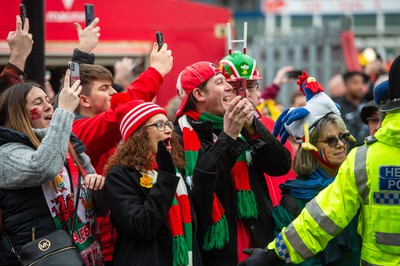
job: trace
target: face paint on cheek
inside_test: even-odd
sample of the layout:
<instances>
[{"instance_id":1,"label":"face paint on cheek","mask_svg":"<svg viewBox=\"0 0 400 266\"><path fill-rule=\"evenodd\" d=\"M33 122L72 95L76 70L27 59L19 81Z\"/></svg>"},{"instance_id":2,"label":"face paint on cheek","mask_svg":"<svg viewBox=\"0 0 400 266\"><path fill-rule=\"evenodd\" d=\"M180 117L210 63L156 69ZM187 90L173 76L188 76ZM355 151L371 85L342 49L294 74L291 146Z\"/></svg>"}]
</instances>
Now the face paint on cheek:
<instances>
[{"instance_id":1,"label":"face paint on cheek","mask_svg":"<svg viewBox=\"0 0 400 266\"><path fill-rule=\"evenodd\" d=\"M326 148L321 148L319 152L323 160L324 160L329 163L330 163L329 159L327 157L326 152Z\"/></svg>"},{"instance_id":2,"label":"face paint on cheek","mask_svg":"<svg viewBox=\"0 0 400 266\"><path fill-rule=\"evenodd\" d=\"M31 121L32 120L36 120L42 117L41 116L39 113L37 108L32 108L34 109L31 109L29 113Z\"/></svg>"}]
</instances>

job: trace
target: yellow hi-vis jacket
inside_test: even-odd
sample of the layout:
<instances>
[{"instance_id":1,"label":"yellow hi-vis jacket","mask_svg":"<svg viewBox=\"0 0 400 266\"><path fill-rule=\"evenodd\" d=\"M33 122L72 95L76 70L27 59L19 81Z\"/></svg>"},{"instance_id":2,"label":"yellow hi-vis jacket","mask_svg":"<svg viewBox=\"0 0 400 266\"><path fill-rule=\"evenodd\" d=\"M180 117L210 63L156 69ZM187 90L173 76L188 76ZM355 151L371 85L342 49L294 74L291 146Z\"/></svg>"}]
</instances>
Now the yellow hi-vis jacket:
<instances>
[{"instance_id":1,"label":"yellow hi-vis jacket","mask_svg":"<svg viewBox=\"0 0 400 266\"><path fill-rule=\"evenodd\" d=\"M283 228L280 234L268 246L276 251L287 262L299 263L323 250L329 241L343 230L361 207L358 229L358 233L362 236L363 240L361 259L363 265L400 265L400 112L387 114L382 126L375 135L376 141L352 150L340 168L334 182L318 194L313 200L309 202L298 217L287 228Z\"/></svg>"}]
</instances>

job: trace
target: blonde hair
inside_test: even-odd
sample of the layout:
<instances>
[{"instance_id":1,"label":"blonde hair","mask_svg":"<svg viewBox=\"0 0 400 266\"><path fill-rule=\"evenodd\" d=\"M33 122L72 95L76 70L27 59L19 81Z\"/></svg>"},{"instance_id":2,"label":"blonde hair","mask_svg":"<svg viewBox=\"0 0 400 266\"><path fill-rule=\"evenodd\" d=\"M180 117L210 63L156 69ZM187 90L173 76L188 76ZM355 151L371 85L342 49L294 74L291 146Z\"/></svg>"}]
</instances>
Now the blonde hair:
<instances>
[{"instance_id":1,"label":"blonde hair","mask_svg":"<svg viewBox=\"0 0 400 266\"><path fill-rule=\"evenodd\" d=\"M303 149L299 148L294 158L292 167L294 172L298 174L298 175L302 175L306 176L316 171L318 167L316 159L311 152ZM334 125L338 127L341 132L345 132L347 129L345 124L341 117L335 114L328 114L328 115L319 120L316 125L312 128L312 132L310 134L310 143L315 146L320 137L320 136L327 126Z\"/></svg>"},{"instance_id":2,"label":"blonde hair","mask_svg":"<svg viewBox=\"0 0 400 266\"><path fill-rule=\"evenodd\" d=\"M33 87L38 87L44 91L43 87L38 84L30 82L23 82L15 85L6 90L0 97L0 125L4 127L26 134L36 149L40 145L40 141L34 133L32 127L26 107L26 99L27 95Z\"/></svg>"}]
</instances>

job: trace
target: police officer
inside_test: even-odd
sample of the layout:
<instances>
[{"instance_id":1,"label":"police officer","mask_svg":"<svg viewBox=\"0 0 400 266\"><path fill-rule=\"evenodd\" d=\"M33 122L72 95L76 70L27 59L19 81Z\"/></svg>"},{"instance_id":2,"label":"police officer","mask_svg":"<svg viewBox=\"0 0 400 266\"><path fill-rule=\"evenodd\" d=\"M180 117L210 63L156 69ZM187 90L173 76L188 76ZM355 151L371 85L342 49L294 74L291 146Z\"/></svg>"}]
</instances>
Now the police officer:
<instances>
[{"instance_id":1,"label":"police officer","mask_svg":"<svg viewBox=\"0 0 400 266\"><path fill-rule=\"evenodd\" d=\"M342 231L360 209L360 214L358 232L363 238L361 261L362 265L400 265L400 259L400 120L400 55L393 62L389 75L389 93L388 102L381 107L381 112L387 113L382 126L366 144L351 151L346 160L342 165L334 182L308 203L302 212L288 227L283 229L274 240L264 249L246 250L253 255L239 265L243 266L264 265L276 265L285 262L299 263L323 250L331 239Z\"/></svg>"}]
</instances>

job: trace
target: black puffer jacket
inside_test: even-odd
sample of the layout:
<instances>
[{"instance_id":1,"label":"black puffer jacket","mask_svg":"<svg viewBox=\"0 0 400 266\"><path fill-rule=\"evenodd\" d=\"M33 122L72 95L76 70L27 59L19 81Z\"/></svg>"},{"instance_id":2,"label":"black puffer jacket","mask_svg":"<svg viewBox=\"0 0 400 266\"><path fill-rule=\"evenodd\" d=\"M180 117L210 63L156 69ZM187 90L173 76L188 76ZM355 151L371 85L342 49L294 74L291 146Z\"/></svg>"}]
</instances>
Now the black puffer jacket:
<instances>
[{"instance_id":1,"label":"black puffer jacket","mask_svg":"<svg viewBox=\"0 0 400 266\"><path fill-rule=\"evenodd\" d=\"M55 230L54 223L46 202L41 186L15 190L0 189L0 208L2 212L2 224L13 245L17 251L25 244L32 240L32 234L33 230L37 239ZM22 143L33 148L34 147L27 136L19 132L2 127L0 127L0 146L13 142ZM0 265L20 265L15 255L12 253L10 245L3 233L0 239ZM77 154L83 153L86 149L82 142L73 134L70 139L74 147Z\"/></svg>"}]
</instances>

